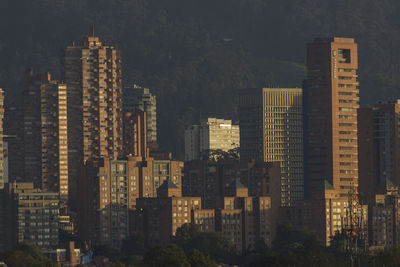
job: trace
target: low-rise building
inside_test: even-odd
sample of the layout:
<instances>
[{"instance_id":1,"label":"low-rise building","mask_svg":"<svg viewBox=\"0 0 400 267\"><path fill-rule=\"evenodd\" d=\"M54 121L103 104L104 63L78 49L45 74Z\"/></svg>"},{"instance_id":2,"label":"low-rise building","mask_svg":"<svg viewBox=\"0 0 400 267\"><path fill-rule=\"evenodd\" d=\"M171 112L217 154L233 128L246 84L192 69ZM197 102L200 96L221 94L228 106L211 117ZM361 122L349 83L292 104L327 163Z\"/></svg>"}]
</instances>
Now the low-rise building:
<instances>
[{"instance_id":1,"label":"low-rise building","mask_svg":"<svg viewBox=\"0 0 400 267\"><path fill-rule=\"evenodd\" d=\"M158 245L165 246L170 242L172 236L175 235L176 230L184 224L192 222L192 218L195 218L197 210L201 210L201 197L182 197L181 189L169 180L167 180L159 187L157 197L149 198L139 198L137 201L137 235L143 235L147 246L154 246ZM203 222L203 227L210 226Z\"/></svg>"},{"instance_id":2,"label":"low-rise building","mask_svg":"<svg viewBox=\"0 0 400 267\"><path fill-rule=\"evenodd\" d=\"M52 248L57 247L59 240L59 193L44 192L34 187L33 183L25 182L23 183L13 182L6 184L6 202L5 211L8 219L6 225L6 237L9 248L13 247L19 243L26 241L36 245L41 248Z\"/></svg>"}]
</instances>

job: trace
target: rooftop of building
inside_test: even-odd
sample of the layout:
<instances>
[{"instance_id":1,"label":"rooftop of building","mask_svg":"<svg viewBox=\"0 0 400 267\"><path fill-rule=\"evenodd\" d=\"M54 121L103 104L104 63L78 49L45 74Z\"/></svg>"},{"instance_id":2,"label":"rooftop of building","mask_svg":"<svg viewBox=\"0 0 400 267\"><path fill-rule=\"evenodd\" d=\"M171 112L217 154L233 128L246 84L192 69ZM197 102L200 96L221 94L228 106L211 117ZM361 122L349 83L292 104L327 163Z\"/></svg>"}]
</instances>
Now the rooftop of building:
<instances>
[{"instance_id":1,"label":"rooftop of building","mask_svg":"<svg viewBox=\"0 0 400 267\"><path fill-rule=\"evenodd\" d=\"M243 188L247 188L237 179L234 181L230 184L229 184L228 188L230 189Z\"/></svg>"},{"instance_id":2,"label":"rooftop of building","mask_svg":"<svg viewBox=\"0 0 400 267\"><path fill-rule=\"evenodd\" d=\"M175 188L177 188L177 186L172 182L168 179L167 178L159 188L160 189Z\"/></svg>"},{"instance_id":3,"label":"rooftop of building","mask_svg":"<svg viewBox=\"0 0 400 267\"><path fill-rule=\"evenodd\" d=\"M340 37L324 37L322 38L315 38L313 42L314 43L329 43L333 42L340 43L355 43L355 42L354 38Z\"/></svg>"}]
</instances>

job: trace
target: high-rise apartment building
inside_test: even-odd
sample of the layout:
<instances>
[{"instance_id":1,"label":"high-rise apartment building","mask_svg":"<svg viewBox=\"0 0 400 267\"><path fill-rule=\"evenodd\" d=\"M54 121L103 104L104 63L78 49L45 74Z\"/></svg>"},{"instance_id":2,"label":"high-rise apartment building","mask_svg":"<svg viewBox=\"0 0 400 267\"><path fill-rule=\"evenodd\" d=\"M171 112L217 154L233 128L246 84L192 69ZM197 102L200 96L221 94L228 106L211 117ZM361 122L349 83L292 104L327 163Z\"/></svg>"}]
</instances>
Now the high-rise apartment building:
<instances>
[{"instance_id":1,"label":"high-rise apartment building","mask_svg":"<svg viewBox=\"0 0 400 267\"><path fill-rule=\"evenodd\" d=\"M357 45L352 38L332 38L316 38L313 43L307 44L307 80L303 89L304 117L304 143L305 188L307 199L297 202L295 206L282 209L281 217L291 221L293 225L299 229L307 228L316 232L318 237L324 244L329 245L333 236L344 231L358 231L360 239L367 240L368 209L366 205L360 205L357 192L358 182L358 147L357 124L357 111L359 104L357 73L358 64L357 53Z\"/></svg>"},{"instance_id":2,"label":"high-rise apartment building","mask_svg":"<svg viewBox=\"0 0 400 267\"><path fill-rule=\"evenodd\" d=\"M62 198L67 200L68 196L68 161L67 118L67 89L66 85L51 79L50 73L37 74L35 75L32 69L28 69L25 73L24 89L20 98L14 114L9 114L9 120L15 120L9 129L13 136L9 140L9 174L14 175L20 172L20 176L10 176L14 180L21 180L29 182L33 182L36 188L40 188L44 191L59 192Z\"/></svg>"},{"instance_id":3,"label":"high-rise apartment building","mask_svg":"<svg viewBox=\"0 0 400 267\"><path fill-rule=\"evenodd\" d=\"M68 153L69 173L72 191L76 193L78 171L87 160L103 157L116 158L121 155L123 150L122 139L122 97L121 74L121 62L120 51L112 46L104 46L92 32L92 36L86 37L80 46L73 45L65 48L62 58L62 80L67 84L68 114Z\"/></svg>"},{"instance_id":4,"label":"high-rise apartment building","mask_svg":"<svg viewBox=\"0 0 400 267\"><path fill-rule=\"evenodd\" d=\"M382 102L370 107L360 108L358 111L358 136L359 144L358 149L359 165L359 192L365 199L374 200L376 194L383 194L386 190L388 184L400 185L400 125L399 121L400 117L400 100L388 102Z\"/></svg>"},{"instance_id":5,"label":"high-rise apartment building","mask_svg":"<svg viewBox=\"0 0 400 267\"><path fill-rule=\"evenodd\" d=\"M146 113L147 121L146 120L147 130L147 141L150 147L157 146L157 121L156 96L152 95L149 89L135 85L131 87L125 87L123 90L123 112L127 112L134 113L136 109L140 109Z\"/></svg>"},{"instance_id":6,"label":"high-rise apartment building","mask_svg":"<svg viewBox=\"0 0 400 267\"><path fill-rule=\"evenodd\" d=\"M339 196L346 196L351 188L358 186L358 161L357 110L359 106L359 93L357 77L358 62L357 45L353 38L316 38L314 42L307 45L307 79L304 92L307 105L305 117L307 126L305 130L306 136L305 154L306 168L306 188L308 196L313 191L324 187L325 181L332 185L334 189L339 190Z\"/></svg>"},{"instance_id":7,"label":"high-rise apartment building","mask_svg":"<svg viewBox=\"0 0 400 267\"><path fill-rule=\"evenodd\" d=\"M157 190L164 181L169 180L178 190L182 189L183 162L168 160L155 160L149 156L149 151L146 141L146 113L138 109L134 115L126 113L124 117L124 150L128 156L115 159L105 157L93 160L87 160L79 179L78 195L79 199L78 214L78 234L82 240L90 241L96 245L107 244L118 247L123 243L121 242L134 232L135 223L134 212L137 208L137 198L157 197Z\"/></svg>"},{"instance_id":8,"label":"high-rise apartment building","mask_svg":"<svg viewBox=\"0 0 400 267\"><path fill-rule=\"evenodd\" d=\"M202 121L200 125L192 125L185 130L185 159L186 161L203 159L209 155L208 152L211 150L221 150L225 152L240 147L239 129L239 125L233 125L231 120L213 118L209 118L205 121Z\"/></svg>"},{"instance_id":9,"label":"high-rise apartment building","mask_svg":"<svg viewBox=\"0 0 400 267\"><path fill-rule=\"evenodd\" d=\"M241 90L239 96L240 142L240 154L242 159L254 159L269 162L280 162L281 170L281 206L287 206L293 205L294 201L302 199L304 195L303 174L303 125L302 121L303 115L302 88L257 88Z\"/></svg>"}]
</instances>

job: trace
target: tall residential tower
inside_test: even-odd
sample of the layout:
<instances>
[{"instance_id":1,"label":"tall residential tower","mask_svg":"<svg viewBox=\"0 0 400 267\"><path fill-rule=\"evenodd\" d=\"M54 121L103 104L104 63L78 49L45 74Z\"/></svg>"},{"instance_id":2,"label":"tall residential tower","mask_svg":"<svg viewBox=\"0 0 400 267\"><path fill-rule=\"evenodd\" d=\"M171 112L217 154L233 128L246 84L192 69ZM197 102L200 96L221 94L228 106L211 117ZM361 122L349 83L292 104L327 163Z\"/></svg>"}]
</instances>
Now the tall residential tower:
<instances>
[{"instance_id":1,"label":"tall residential tower","mask_svg":"<svg viewBox=\"0 0 400 267\"><path fill-rule=\"evenodd\" d=\"M29 182L33 182L35 188L39 188L44 191L59 192L63 199L68 199L68 151L67 128L67 101L66 97L67 91L66 85L51 79L50 73L34 74L33 69L28 69L25 73L24 87L17 106L13 109L9 110L7 133L13 136L9 143L10 167L10 176L12 180L16 180Z\"/></svg>"},{"instance_id":2,"label":"tall residential tower","mask_svg":"<svg viewBox=\"0 0 400 267\"><path fill-rule=\"evenodd\" d=\"M334 38L315 39L313 43L307 44L307 80L305 90L305 96L307 104L306 111L306 151L305 149L307 167L306 180L306 189L308 194L321 188L327 182L343 196L347 196L350 189L358 186L358 162L357 113L359 106L359 93L357 77L358 62L357 45L352 38Z\"/></svg>"},{"instance_id":3,"label":"tall residential tower","mask_svg":"<svg viewBox=\"0 0 400 267\"><path fill-rule=\"evenodd\" d=\"M67 85L68 113L68 135L69 145L68 150L69 168L69 172L72 191L76 192L76 184L79 170L87 160L103 157L116 158L122 154L122 98L121 75L121 62L120 51L112 46L106 46L101 43L98 37L95 37L92 32L92 36L86 37L80 46L68 46L64 51L62 59L62 78Z\"/></svg>"}]
</instances>

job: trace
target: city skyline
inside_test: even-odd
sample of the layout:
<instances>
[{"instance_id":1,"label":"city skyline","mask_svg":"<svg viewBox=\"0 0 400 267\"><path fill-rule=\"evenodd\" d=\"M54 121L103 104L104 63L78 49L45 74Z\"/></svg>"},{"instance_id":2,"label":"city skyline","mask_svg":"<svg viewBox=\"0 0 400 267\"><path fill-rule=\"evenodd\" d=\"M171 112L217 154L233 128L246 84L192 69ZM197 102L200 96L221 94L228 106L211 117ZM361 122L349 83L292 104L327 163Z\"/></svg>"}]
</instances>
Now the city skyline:
<instances>
[{"instance_id":1,"label":"city skyline","mask_svg":"<svg viewBox=\"0 0 400 267\"><path fill-rule=\"evenodd\" d=\"M156 141L164 134L157 130L156 99L147 88L124 88L131 92L123 94L121 65L123 59L121 51L112 46L105 45L91 32L80 45L67 46L61 57L62 82L51 79L50 73L36 74L29 68L24 75L25 86L20 99L9 107L9 115L4 119L8 135L13 136L9 143L8 181L0 196L0 232L9 243L0 243L4 248L27 240L42 248L57 248L60 236L57 229L68 232L93 248L104 245L119 248L131 237L142 238L145 246L167 246L185 224L196 223L203 232L216 232L233 244L238 253L254 250L260 244L272 246L279 223L290 222L296 230L305 229L312 230L325 247L339 234L351 232L349 240L355 236L363 242L388 247L400 244L400 232L395 227L382 238L376 234L386 227L399 226L400 203L399 180L396 173L397 155L397 131L400 111L396 103L378 104L371 108L359 109L358 57L357 44L353 38L317 38L307 45L307 73L302 88L243 88L238 93L239 125L233 125L231 120L210 118L186 129L186 139L182 141L188 149L186 162L174 159L169 151L161 150ZM201 158L201 152L215 149L225 152L217 157ZM364 163L371 168L361 177L358 172ZM383 225L372 223L383 216L387 216ZM12 220L5 220L7 214L14 214ZM227 152L239 149L239 154ZM383 134L377 136L378 127Z\"/></svg>"}]
</instances>

